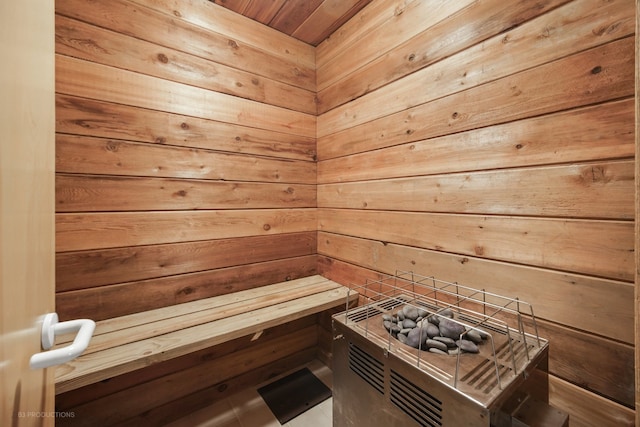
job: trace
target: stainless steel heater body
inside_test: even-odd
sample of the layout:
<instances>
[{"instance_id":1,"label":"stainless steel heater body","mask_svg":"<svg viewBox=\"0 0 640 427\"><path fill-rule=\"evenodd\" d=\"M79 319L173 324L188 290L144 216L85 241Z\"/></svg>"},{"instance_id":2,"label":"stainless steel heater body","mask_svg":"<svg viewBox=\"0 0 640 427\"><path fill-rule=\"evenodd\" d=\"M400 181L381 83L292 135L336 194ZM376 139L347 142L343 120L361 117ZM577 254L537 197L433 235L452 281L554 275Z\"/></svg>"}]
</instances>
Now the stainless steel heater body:
<instances>
[{"instance_id":1,"label":"stainless steel heater body","mask_svg":"<svg viewBox=\"0 0 640 427\"><path fill-rule=\"evenodd\" d=\"M333 418L335 427L352 426L356 427L395 426L490 426L495 427L544 425L559 426L568 424L568 416L548 405L548 342L538 336L533 308L526 302L408 272L399 272L380 280L370 281L355 289L360 295L360 305L333 316ZM383 324L383 315L393 316L407 305L418 308L432 316L439 316L446 311L453 312L453 321L462 326L460 338L464 340L470 331L481 333L485 339L478 347L479 353L435 354L424 348L413 348L401 342Z\"/></svg>"}]
</instances>

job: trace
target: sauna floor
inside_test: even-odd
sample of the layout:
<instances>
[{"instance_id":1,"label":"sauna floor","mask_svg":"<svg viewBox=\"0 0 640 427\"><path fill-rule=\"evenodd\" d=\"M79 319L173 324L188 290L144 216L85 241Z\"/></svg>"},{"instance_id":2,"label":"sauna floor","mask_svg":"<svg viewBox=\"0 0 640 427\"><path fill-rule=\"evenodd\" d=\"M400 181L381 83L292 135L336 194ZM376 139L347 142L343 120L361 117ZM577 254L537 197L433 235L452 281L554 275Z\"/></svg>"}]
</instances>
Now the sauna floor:
<instances>
[{"instance_id":1,"label":"sauna floor","mask_svg":"<svg viewBox=\"0 0 640 427\"><path fill-rule=\"evenodd\" d=\"M280 423L270 410L260 395L256 390L267 383L252 388L246 389L212 405L195 412L173 422L169 426L176 427L281 427ZM289 427L332 427L332 398L329 398L283 425ZM323 382L330 388L332 387L332 371L321 362L316 360L297 368L281 376L285 376L306 366ZM270 383L278 378L273 378Z\"/></svg>"}]
</instances>

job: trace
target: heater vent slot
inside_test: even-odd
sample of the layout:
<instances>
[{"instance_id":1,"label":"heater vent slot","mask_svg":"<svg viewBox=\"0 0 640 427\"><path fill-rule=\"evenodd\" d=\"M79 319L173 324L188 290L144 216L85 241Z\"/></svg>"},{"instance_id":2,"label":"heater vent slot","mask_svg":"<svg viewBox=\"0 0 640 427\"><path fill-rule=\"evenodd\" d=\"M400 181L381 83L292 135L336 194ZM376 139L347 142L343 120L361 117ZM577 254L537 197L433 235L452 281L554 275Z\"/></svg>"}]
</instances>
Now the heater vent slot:
<instances>
[{"instance_id":1,"label":"heater vent slot","mask_svg":"<svg viewBox=\"0 0 640 427\"><path fill-rule=\"evenodd\" d=\"M375 305L386 310L392 310L396 307L401 305L407 302L408 300L404 298L400 297L398 297L381 302L377 304Z\"/></svg>"},{"instance_id":2,"label":"heater vent slot","mask_svg":"<svg viewBox=\"0 0 640 427\"><path fill-rule=\"evenodd\" d=\"M384 393L384 367L382 363L353 343L349 343L349 368L356 374L372 386L377 391L382 394Z\"/></svg>"},{"instance_id":3,"label":"heater vent slot","mask_svg":"<svg viewBox=\"0 0 640 427\"><path fill-rule=\"evenodd\" d=\"M348 314L347 319L353 322L359 322L378 315L382 312L380 310L374 307L369 306L360 310L353 310Z\"/></svg>"},{"instance_id":4,"label":"heater vent slot","mask_svg":"<svg viewBox=\"0 0 640 427\"><path fill-rule=\"evenodd\" d=\"M391 369L390 392L390 399L393 404L416 421L422 426L435 427L442 426L442 401L417 386L396 372Z\"/></svg>"}]
</instances>

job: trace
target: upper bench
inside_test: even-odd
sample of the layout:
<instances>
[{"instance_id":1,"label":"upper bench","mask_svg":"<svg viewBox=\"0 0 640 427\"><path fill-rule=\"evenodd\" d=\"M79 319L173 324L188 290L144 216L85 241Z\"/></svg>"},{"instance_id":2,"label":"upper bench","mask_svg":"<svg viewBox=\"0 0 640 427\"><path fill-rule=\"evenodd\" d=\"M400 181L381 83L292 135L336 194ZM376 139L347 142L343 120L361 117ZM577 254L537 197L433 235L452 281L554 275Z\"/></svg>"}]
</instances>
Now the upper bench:
<instances>
[{"instance_id":1,"label":"upper bench","mask_svg":"<svg viewBox=\"0 0 640 427\"><path fill-rule=\"evenodd\" d=\"M307 316L356 301L359 295L348 288L321 276L316 275L303 278L142 312L96 322L94 335L86 351L78 358L57 367L55 373L56 393L58 394L160 362L251 334L260 334L263 330ZM59 342L59 346L68 345L72 338Z\"/></svg>"}]
</instances>

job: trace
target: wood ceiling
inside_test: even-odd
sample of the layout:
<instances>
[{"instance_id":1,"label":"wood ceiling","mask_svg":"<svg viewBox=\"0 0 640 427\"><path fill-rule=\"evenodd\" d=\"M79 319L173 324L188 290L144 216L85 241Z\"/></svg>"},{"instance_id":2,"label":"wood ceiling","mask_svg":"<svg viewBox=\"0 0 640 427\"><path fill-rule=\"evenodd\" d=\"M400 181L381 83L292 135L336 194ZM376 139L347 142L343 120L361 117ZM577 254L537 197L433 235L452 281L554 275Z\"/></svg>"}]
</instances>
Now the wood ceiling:
<instances>
[{"instance_id":1,"label":"wood ceiling","mask_svg":"<svg viewBox=\"0 0 640 427\"><path fill-rule=\"evenodd\" d=\"M373 0L210 0L219 5L262 23L314 46L316 46Z\"/></svg>"}]
</instances>

